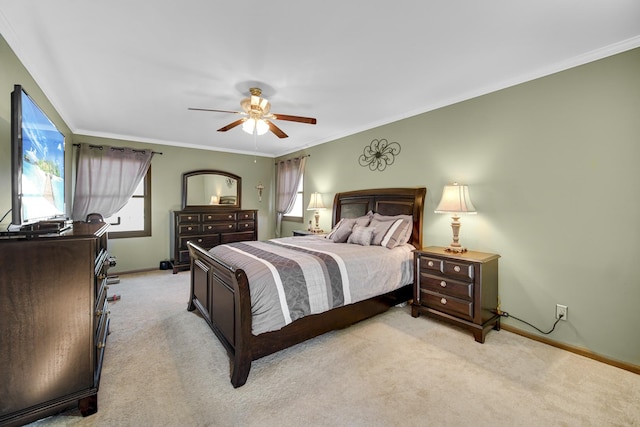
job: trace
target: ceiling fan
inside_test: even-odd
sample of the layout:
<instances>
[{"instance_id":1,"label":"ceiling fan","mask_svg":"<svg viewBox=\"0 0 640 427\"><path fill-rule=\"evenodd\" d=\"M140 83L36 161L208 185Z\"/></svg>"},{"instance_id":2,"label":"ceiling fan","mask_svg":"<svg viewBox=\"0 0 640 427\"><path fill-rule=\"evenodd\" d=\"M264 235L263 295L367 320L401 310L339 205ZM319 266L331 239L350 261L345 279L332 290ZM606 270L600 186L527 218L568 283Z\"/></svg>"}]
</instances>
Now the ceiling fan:
<instances>
[{"instance_id":1,"label":"ceiling fan","mask_svg":"<svg viewBox=\"0 0 640 427\"><path fill-rule=\"evenodd\" d=\"M270 102L261 96L263 91L259 88L254 87L249 89L250 94L250 98L244 98L240 103L243 111L236 111L196 108L189 108L189 110L216 112L239 114L245 116L217 130L221 132L225 132L242 124L243 130L248 133L261 135L270 130L273 133L280 138L284 138L289 137L270 120L281 120L297 122L316 125L317 120L313 118L279 114L270 112Z\"/></svg>"}]
</instances>

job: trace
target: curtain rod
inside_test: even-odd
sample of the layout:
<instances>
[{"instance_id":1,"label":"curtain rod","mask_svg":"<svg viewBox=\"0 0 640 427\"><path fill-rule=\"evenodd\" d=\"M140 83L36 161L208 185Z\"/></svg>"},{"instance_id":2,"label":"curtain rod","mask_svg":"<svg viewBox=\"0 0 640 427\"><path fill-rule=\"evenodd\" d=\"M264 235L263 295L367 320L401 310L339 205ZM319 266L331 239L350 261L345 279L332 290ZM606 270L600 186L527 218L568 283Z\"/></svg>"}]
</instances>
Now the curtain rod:
<instances>
[{"instance_id":1,"label":"curtain rod","mask_svg":"<svg viewBox=\"0 0 640 427\"><path fill-rule=\"evenodd\" d=\"M90 148L96 148L103 149L103 145L89 145ZM110 149L123 151L125 149L122 147L109 147L112 148ZM144 152L147 150L141 149L132 149L132 151L137 152ZM163 155L163 153L161 152L152 151L152 154L156 154ZM79 144L73 144L74 147L80 147L81 144L77 143Z\"/></svg>"},{"instance_id":2,"label":"curtain rod","mask_svg":"<svg viewBox=\"0 0 640 427\"><path fill-rule=\"evenodd\" d=\"M309 154L307 154L299 157L300 159L306 157L310 157L311 155ZM283 160L283 161L292 160L290 159L295 159L295 157L293 158ZM276 162L275 165L276 165L280 162Z\"/></svg>"}]
</instances>

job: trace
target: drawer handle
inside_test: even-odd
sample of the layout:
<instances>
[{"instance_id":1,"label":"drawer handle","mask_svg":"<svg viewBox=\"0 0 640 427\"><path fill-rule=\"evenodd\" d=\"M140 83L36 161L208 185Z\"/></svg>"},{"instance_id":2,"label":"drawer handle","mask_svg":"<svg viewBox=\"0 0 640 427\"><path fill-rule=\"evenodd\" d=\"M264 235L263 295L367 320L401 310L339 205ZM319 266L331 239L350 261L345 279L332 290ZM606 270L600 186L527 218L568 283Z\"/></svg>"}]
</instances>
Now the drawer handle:
<instances>
[{"instance_id":1,"label":"drawer handle","mask_svg":"<svg viewBox=\"0 0 640 427\"><path fill-rule=\"evenodd\" d=\"M234 226L231 225L229 225L228 228L230 229Z\"/></svg>"},{"instance_id":2,"label":"drawer handle","mask_svg":"<svg viewBox=\"0 0 640 427\"><path fill-rule=\"evenodd\" d=\"M192 220L192 217L190 216L186 217L189 219L187 220Z\"/></svg>"},{"instance_id":3,"label":"drawer handle","mask_svg":"<svg viewBox=\"0 0 640 427\"><path fill-rule=\"evenodd\" d=\"M447 285L446 280L445 282L444 280L440 282L440 286L443 288L445 288Z\"/></svg>"},{"instance_id":4,"label":"drawer handle","mask_svg":"<svg viewBox=\"0 0 640 427\"><path fill-rule=\"evenodd\" d=\"M212 218L212 216L208 215L207 218L209 220L213 219Z\"/></svg>"},{"instance_id":5,"label":"drawer handle","mask_svg":"<svg viewBox=\"0 0 640 427\"><path fill-rule=\"evenodd\" d=\"M460 272L461 269L460 266L456 265L455 267L454 265L454 271L456 272Z\"/></svg>"},{"instance_id":6,"label":"drawer handle","mask_svg":"<svg viewBox=\"0 0 640 427\"><path fill-rule=\"evenodd\" d=\"M229 215L228 218L231 219L234 217L231 215Z\"/></svg>"},{"instance_id":7,"label":"drawer handle","mask_svg":"<svg viewBox=\"0 0 640 427\"><path fill-rule=\"evenodd\" d=\"M192 227L189 227L187 228L189 232L190 231L192 230Z\"/></svg>"},{"instance_id":8,"label":"drawer handle","mask_svg":"<svg viewBox=\"0 0 640 427\"><path fill-rule=\"evenodd\" d=\"M208 226L207 229L210 230L214 227L211 226Z\"/></svg>"},{"instance_id":9,"label":"drawer handle","mask_svg":"<svg viewBox=\"0 0 640 427\"><path fill-rule=\"evenodd\" d=\"M441 298L440 302L442 303L440 304L446 305L447 303L447 302L446 298Z\"/></svg>"},{"instance_id":10,"label":"drawer handle","mask_svg":"<svg viewBox=\"0 0 640 427\"><path fill-rule=\"evenodd\" d=\"M433 267L434 265L433 261L428 261L428 265L429 267Z\"/></svg>"},{"instance_id":11,"label":"drawer handle","mask_svg":"<svg viewBox=\"0 0 640 427\"><path fill-rule=\"evenodd\" d=\"M250 226L248 224L244 224L245 228L246 228Z\"/></svg>"},{"instance_id":12,"label":"drawer handle","mask_svg":"<svg viewBox=\"0 0 640 427\"><path fill-rule=\"evenodd\" d=\"M202 243L203 241L204 240L200 238L196 241L198 241L198 243Z\"/></svg>"}]
</instances>

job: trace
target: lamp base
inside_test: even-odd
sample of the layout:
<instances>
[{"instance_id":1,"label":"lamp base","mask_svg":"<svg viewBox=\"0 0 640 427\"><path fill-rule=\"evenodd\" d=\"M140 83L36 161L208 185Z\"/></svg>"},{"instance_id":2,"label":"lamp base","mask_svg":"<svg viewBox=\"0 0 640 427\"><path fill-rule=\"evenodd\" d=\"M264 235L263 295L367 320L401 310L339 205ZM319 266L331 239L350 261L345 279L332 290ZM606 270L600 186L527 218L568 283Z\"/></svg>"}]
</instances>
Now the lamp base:
<instances>
[{"instance_id":1,"label":"lamp base","mask_svg":"<svg viewBox=\"0 0 640 427\"><path fill-rule=\"evenodd\" d=\"M467 252L467 249L463 247L450 245L449 247L445 248L446 253L447 252L458 253L462 253Z\"/></svg>"},{"instance_id":2,"label":"lamp base","mask_svg":"<svg viewBox=\"0 0 640 427\"><path fill-rule=\"evenodd\" d=\"M314 228L310 231L315 234L321 234L325 232L322 229L318 228Z\"/></svg>"}]
</instances>

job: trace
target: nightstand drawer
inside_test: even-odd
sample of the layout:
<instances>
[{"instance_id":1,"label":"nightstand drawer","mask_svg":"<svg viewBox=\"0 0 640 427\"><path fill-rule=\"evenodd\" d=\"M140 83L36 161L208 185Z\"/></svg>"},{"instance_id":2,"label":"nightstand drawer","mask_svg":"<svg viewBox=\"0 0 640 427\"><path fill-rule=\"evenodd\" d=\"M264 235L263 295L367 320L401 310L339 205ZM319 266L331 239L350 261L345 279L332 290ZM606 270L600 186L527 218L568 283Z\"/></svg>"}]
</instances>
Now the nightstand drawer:
<instances>
[{"instance_id":1,"label":"nightstand drawer","mask_svg":"<svg viewBox=\"0 0 640 427\"><path fill-rule=\"evenodd\" d=\"M473 317L473 303L469 301L465 301L457 298L433 293L422 290L422 300L424 305L431 308L451 314L455 316L471 320Z\"/></svg>"},{"instance_id":2,"label":"nightstand drawer","mask_svg":"<svg viewBox=\"0 0 640 427\"><path fill-rule=\"evenodd\" d=\"M420 269L428 271L439 272L439 273L443 271L443 261L439 259L422 256L419 257L420 265Z\"/></svg>"},{"instance_id":3,"label":"nightstand drawer","mask_svg":"<svg viewBox=\"0 0 640 427\"><path fill-rule=\"evenodd\" d=\"M443 273L448 275L461 277L466 278L473 279L474 275L473 264L462 262L445 260L443 266Z\"/></svg>"},{"instance_id":4,"label":"nightstand drawer","mask_svg":"<svg viewBox=\"0 0 640 427\"><path fill-rule=\"evenodd\" d=\"M420 283L421 289L429 290L435 292L448 296L450 296L471 301L473 296L473 283L467 283L447 278L441 277L431 276L421 271Z\"/></svg>"}]
</instances>

